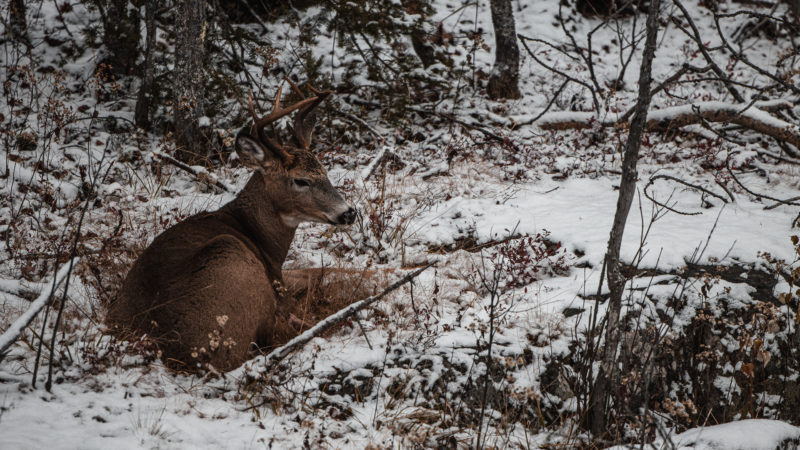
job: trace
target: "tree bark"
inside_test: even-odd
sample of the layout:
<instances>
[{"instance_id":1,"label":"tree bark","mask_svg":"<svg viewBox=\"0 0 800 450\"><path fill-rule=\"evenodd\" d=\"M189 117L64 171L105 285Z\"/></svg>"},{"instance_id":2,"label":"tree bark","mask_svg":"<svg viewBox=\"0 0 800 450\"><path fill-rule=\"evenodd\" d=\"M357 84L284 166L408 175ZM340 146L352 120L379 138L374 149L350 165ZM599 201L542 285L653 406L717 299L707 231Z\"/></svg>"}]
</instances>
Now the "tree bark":
<instances>
[{"instance_id":1,"label":"tree bark","mask_svg":"<svg viewBox=\"0 0 800 450\"><path fill-rule=\"evenodd\" d=\"M599 436L607 429L607 407L617 374L617 350L620 340L621 332L619 324L622 297L626 280L621 270L620 251L626 221L636 189L638 155L647 120L647 114L651 98L651 71L656 45L658 26L659 0L650 0L646 27L647 33L639 80L639 94L633 119L623 155L623 163L619 194L613 225L611 230L606 258L607 279L610 291L606 321L606 331L605 344L600 369L596 379L589 408L592 434Z\"/></svg>"},{"instance_id":2,"label":"tree bark","mask_svg":"<svg viewBox=\"0 0 800 450\"><path fill-rule=\"evenodd\" d=\"M493 26L495 34L495 63L487 85L487 92L490 98L495 99L509 98L513 99L521 97L518 86L519 72L519 63L520 59L514 18L510 0L491 0L491 11Z\"/></svg>"},{"instance_id":3,"label":"tree bark","mask_svg":"<svg viewBox=\"0 0 800 450\"><path fill-rule=\"evenodd\" d=\"M108 66L108 70L112 73L119 75L130 75L134 73L139 52L140 20L140 13L135 3L128 0L96 0L95 3L100 11L104 29L103 36L103 43L108 55L100 61Z\"/></svg>"},{"instance_id":4,"label":"tree bark","mask_svg":"<svg viewBox=\"0 0 800 450\"><path fill-rule=\"evenodd\" d=\"M177 158L186 163L195 164L205 157L207 140L201 131L199 122L204 113L204 106L206 77L203 65L205 54L206 14L206 0L181 0L176 11L176 31L173 109Z\"/></svg>"},{"instance_id":5,"label":"tree bark","mask_svg":"<svg viewBox=\"0 0 800 450\"><path fill-rule=\"evenodd\" d=\"M137 97L134 118L136 126L145 130L149 131L151 126L150 117L151 103L154 92L154 56L156 40L155 10L157 7L157 0L146 0L145 23L147 34L145 48L145 57L142 72L142 82Z\"/></svg>"}]
</instances>

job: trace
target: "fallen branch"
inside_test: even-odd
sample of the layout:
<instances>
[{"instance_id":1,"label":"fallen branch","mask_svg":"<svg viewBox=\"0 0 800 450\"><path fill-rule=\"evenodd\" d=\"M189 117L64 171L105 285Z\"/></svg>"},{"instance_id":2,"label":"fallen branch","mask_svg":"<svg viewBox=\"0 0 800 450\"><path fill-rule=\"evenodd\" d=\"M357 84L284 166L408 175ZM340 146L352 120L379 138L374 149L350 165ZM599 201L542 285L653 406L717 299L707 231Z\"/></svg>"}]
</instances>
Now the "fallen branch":
<instances>
[{"instance_id":1,"label":"fallen branch","mask_svg":"<svg viewBox=\"0 0 800 450\"><path fill-rule=\"evenodd\" d=\"M36 282L30 282L23 280L0 279L0 291L30 300L37 297L46 287L46 283Z\"/></svg>"},{"instance_id":2,"label":"fallen branch","mask_svg":"<svg viewBox=\"0 0 800 450\"><path fill-rule=\"evenodd\" d=\"M55 292L67 275L78 261L78 258L74 258L69 264L64 264L54 277L50 289L42 291L39 296L23 314L14 321L11 325L0 337L0 361L4 358L8 349L18 340L21 335L23 330L29 325L38 314L50 301Z\"/></svg>"},{"instance_id":3,"label":"fallen branch","mask_svg":"<svg viewBox=\"0 0 800 450\"><path fill-rule=\"evenodd\" d=\"M432 262L406 275L389 286L379 294L354 303L321 321L301 334L282 346L275 349L264 358L264 365L267 371L288 355L303 346L314 338L319 336L345 320L382 299L387 295L405 284L411 281L423 272L435 264Z\"/></svg>"},{"instance_id":4,"label":"fallen branch","mask_svg":"<svg viewBox=\"0 0 800 450\"><path fill-rule=\"evenodd\" d=\"M364 181L368 180L380 168L387 163L391 162L400 163L400 167L404 167L406 165L400 159L398 155L393 152L385 145L380 152L361 173L361 176Z\"/></svg>"},{"instance_id":5,"label":"fallen branch","mask_svg":"<svg viewBox=\"0 0 800 450\"><path fill-rule=\"evenodd\" d=\"M194 176L199 180L205 182L226 192L234 192L234 189L218 179L212 174L202 169L199 170L180 161L169 155L153 150L152 155L162 162L166 162Z\"/></svg>"},{"instance_id":6,"label":"fallen branch","mask_svg":"<svg viewBox=\"0 0 800 450\"><path fill-rule=\"evenodd\" d=\"M797 126L771 116L763 110L753 107L742 110L740 105L718 102L707 102L703 103L669 108L652 112L648 120L648 130L655 131L662 131L672 128L698 123L704 120L710 122L733 123L791 144L800 147L800 130Z\"/></svg>"},{"instance_id":7,"label":"fallen branch","mask_svg":"<svg viewBox=\"0 0 800 450\"><path fill-rule=\"evenodd\" d=\"M745 105L711 101L671 107L648 112L647 131L663 131L704 122L732 123L777 139L800 148L800 127L769 115L766 111L777 110L790 106L787 101L757 102L751 107L745 109ZM599 121L593 113L585 112L564 112L547 113L535 124L540 128L547 130L582 129L591 127L598 123L604 127L623 125L627 122L620 123L614 120Z\"/></svg>"}]
</instances>

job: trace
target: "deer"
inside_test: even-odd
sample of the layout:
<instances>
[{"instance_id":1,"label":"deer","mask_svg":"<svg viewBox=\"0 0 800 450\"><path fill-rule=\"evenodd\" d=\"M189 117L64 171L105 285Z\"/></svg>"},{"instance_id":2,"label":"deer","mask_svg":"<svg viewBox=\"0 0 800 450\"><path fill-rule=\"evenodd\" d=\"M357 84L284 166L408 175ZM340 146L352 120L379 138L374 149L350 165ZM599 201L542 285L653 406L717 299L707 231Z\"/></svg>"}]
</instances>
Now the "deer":
<instances>
[{"instance_id":1,"label":"deer","mask_svg":"<svg viewBox=\"0 0 800 450\"><path fill-rule=\"evenodd\" d=\"M108 306L106 322L116 332L145 334L156 343L166 366L178 370L194 371L211 366L218 371L229 371L249 360L254 350L287 341L302 325L293 313L293 304L286 294L289 289L296 294L318 288L326 273L324 269L287 271L288 287L284 283L282 268L299 224L307 221L338 225L351 225L357 217L356 209L334 188L323 166L310 149L313 124L312 111L332 93L309 88L315 96L306 98L297 85L287 78L300 100L289 106L281 107L282 86L278 89L272 112L259 118L251 96L248 103L253 125L242 128L236 136L235 150L244 163L254 169L250 179L234 199L213 212L202 212L183 220L156 237L137 259L129 271L115 300ZM292 143L285 143L267 133L266 127L295 111Z\"/></svg>"}]
</instances>

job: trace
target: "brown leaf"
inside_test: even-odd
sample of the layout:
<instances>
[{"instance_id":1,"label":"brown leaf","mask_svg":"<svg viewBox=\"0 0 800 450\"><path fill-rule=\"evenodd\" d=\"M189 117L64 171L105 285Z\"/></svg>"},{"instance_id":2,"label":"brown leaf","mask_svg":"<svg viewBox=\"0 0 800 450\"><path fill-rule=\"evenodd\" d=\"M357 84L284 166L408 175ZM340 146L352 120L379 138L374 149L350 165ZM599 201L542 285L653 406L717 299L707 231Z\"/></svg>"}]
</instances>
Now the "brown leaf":
<instances>
[{"instance_id":1,"label":"brown leaf","mask_svg":"<svg viewBox=\"0 0 800 450\"><path fill-rule=\"evenodd\" d=\"M754 364L750 363L745 363L747 364L743 364L741 368L741 372L747 376L752 378L752 377L754 373Z\"/></svg>"}]
</instances>

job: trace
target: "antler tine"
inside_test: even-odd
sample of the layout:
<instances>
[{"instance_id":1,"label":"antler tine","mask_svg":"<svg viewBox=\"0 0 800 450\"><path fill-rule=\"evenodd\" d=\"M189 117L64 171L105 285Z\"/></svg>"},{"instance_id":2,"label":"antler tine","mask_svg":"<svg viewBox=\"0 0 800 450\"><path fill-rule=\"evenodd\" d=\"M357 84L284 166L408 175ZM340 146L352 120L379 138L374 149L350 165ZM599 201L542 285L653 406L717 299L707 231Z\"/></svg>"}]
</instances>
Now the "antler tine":
<instances>
[{"instance_id":1,"label":"antler tine","mask_svg":"<svg viewBox=\"0 0 800 450\"><path fill-rule=\"evenodd\" d=\"M284 76L284 78L290 85L294 91L301 99L305 99L305 96L299 88L296 83L287 76Z\"/></svg>"},{"instance_id":2,"label":"antler tine","mask_svg":"<svg viewBox=\"0 0 800 450\"><path fill-rule=\"evenodd\" d=\"M319 91L309 84L306 84L315 95L315 101L303 107L295 117L294 124L294 129L295 137L299 145L305 149L310 149L311 137L314 124L307 124L306 119L311 111L332 93L332 91ZM298 90L299 90L293 83L291 84Z\"/></svg>"},{"instance_id":3,"label":"antler tine","mask_svg":"<svg viewBox=\"0 0 800 450\"><path fill-rule=\"evenodd\" d=\"M283 86L281 85L278 90L272 112L267 116L259 118L255 113L252 101L252 92L250 98L251 113L254 120L253 127L260 135L262 129L267 125L297 110L318 100L318 98L314 97L302 100L288 107L284 108L280 107Z\"/></svg>"},{"instance_id":4,"label":"antler tine","mask_svg":"<svg viewBox=\"0 0 800 450\"><path fill-rule=\"evenodd\" d=\"M327 96L329 95L333 92L329 90L327 91L320 91L316 89L309 83L307 85L309 89L314 94L317 96Z\"/></svg>"},{"instance_id":5,"label":"antler tine","mask_svg":"<svg viewBox=\"0 0 800 450\"><path fill-rule=\"evenodd\" d=\"M251 114L253 121L253 125L251 126L250 133L253 134L259 132L255 129L259 119L256 113L253 101L253 96L252 89L249 89L248 100L249 106L249 110Z\"/></svg>"}]
</instances>

